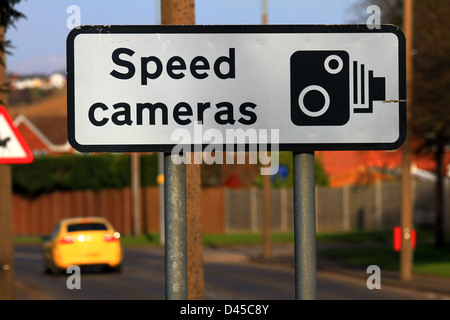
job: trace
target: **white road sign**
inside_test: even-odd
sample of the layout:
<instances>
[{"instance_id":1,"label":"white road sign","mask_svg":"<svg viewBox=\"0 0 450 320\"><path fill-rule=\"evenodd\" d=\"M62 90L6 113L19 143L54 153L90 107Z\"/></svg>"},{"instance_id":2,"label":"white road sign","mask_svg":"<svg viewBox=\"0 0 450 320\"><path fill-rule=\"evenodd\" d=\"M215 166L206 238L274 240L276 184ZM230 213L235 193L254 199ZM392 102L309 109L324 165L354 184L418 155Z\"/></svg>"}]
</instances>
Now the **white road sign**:
<instances>
[{"instance_id":1,"label":"white road sign","mask_svg":"<svg viewBox=\"0 0 450 320\"><path fill-rule=\"evenodd\" d=\"M248 26L82 26L71 31L67 40L68 102L68 117L69 139L73 147L83 152L169 151L176 145L188 145L200 147L228 145L249 147L267 141L278 144L279 150L343 150L396 149L403 143L406 135L405 40L402 31L394 26L383 26L379 29L369 29L364 25L318 26L284 25Z\"/></svg>"}]
</instances>

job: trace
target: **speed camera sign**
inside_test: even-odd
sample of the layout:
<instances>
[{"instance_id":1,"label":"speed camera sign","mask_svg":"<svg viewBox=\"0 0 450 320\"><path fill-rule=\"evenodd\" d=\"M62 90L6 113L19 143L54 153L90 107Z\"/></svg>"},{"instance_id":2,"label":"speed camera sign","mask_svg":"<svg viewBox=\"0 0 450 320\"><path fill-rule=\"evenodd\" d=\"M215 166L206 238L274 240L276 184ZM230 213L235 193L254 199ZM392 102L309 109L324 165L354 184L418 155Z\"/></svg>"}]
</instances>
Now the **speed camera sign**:
<instances>
[{"instance_id":1,"label":"speed camera sign","mask_svg":"<svg viewBox=\"0 0 450 320\"><path fill-rule=\"evenodd\" d=\"M240 145L249 146L256 143L248 133L252 130L266 137L276 130L279 150L309 150L396 149L403 143L406 133L405 42L404 34L396 26L383 26L379 29L369 29L364 25L326 26L266 25L262 26L82 26L72 30L67 39L68 85L68 118L69 140L76 149L83 152L169 151L181 141L173 133L182 130L191 138L181 143L204 147L208 145ZM229 141L230 131L244 133L247 139Z\"/></svg>"}]
</instances>

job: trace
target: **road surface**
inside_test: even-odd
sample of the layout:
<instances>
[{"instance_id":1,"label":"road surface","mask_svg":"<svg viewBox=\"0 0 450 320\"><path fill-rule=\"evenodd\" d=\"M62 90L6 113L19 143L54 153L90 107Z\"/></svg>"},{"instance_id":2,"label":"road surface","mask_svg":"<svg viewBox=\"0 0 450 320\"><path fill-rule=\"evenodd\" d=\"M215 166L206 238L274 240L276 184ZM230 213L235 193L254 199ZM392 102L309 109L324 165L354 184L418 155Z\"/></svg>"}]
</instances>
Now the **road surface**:
<instances>
[{"instance_id":1,"label":"road surface","mask_svg":"<svg viewBox=\"0 0 450 320\"><path fill-rule=\"evenodd\" d=\"M103 273L96 270L83 271L80 279L81 289L68 289L67 282L70 274L50 275L43 274L41 248L34 245L17 245L15 249L15 277L18 289L18 299L79 300L165 300L165 265L163 248L125 248L122 273ZM295 300L295 271L293 267L250 262L245 254L236 249L208 249L204 252L205 294L205 300ZM433 296L398 288L384 286L379 290L368 290L365 281L329 273L318 272L317 289L317 300L398 300L433 299ZM27 296L20 296L22 292L26 292Z\"/></svg>"}]
</instances>

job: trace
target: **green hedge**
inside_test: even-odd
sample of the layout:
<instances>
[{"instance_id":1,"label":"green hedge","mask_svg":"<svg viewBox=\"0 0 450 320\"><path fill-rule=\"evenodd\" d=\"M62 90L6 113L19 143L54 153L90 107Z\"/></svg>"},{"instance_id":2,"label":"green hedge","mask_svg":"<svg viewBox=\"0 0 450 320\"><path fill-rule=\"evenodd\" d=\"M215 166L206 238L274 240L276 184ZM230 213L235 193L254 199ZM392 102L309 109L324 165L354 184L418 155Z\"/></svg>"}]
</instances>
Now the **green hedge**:
<instances>
[{"instance_id":1,"label":"green hedge","mask_svg":"<svg viewBox=\"0 0 450 320\"><path fill-rule=\"evenodd\" d=\"M97 154L93 155L47 156L41 156L35 157L34 161L30 164L13 165L12 169L13 191L16 193L29 196L33 196L58 190L82 190L87 189L98 190L102 188L121 188L126 186L130 186L131 177L130 156L125 154ZM157 154L141 155L141 185L146 186L156 185L157 169Z\"/></svg>"},{"instance_id":2,"label":"green hedge","mask_svg":"<svg viewBox=\"0 0 450 320\"><path fill-rule=\"evenodd\" d=\"M73 190L98 190L104 188L119 188L130 186L131 174L130 155L124 154L104 154L86 155L79 154L63 156L37 156L31 164L12 165L13 191L18 194L34 197L44 193L48 193L58 190L68 191ZM141 154L141 186L157 186L158 154ZM293 187L293 165L292 152L279 152L279 164L284 167L287 175L283 177L277 175L272 178L272 187ZM216 164L202 166L202 186L208 186L221 185L221 164ZM328 186L328 177L319 158L316 158L315 173L316 184L320 186ZM254 182L256 186L262 187L262 178L259 174Z\"/></svg>"}]
</instances>

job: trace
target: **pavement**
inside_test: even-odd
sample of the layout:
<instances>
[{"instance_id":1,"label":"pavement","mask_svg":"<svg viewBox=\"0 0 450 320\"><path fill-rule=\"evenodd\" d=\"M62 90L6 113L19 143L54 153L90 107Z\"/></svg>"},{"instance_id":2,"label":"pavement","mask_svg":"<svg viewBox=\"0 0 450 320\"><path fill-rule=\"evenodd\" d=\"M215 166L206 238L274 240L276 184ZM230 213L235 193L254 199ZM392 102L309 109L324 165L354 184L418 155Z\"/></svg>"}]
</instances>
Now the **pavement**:
<instances>
[{"instance_id":1,"label":"pavement","mask_svg":"<svg viewBox=\"0 0 450 320\"><path fill-rule=\"evenodd\" d=\"M450 278L447 278L416 273L413 274L411 280L402 280L399 271L381 269L381 286L388 286L417 291L425 294L433 299L440 300L450 300ZM217 255L220 251L221 260L228 261L232 259L272 265L278 265L295 269L294 245L276 245L271 247L271 255L267 258L263 257L261 246L255 247L240 247L228 248L228 255L223 255L222 249L218 250ZM334 274L335 276L347 277L360 280L366 282L368 278L372 273L367 273L367 267L356 267L352 265L347 265L338 261L320 257L317 257L316 264L318 277L322 273ZM205 262L212 258L205 253ZM318 249L322 246L318 246Z\"/></svg>"},{"instance_id":2,"label":"pavement","mask_svg":"<svg viewBox=\"0 0 450 320\"><path fill-rule=\"evenodd\" d=\"M270 257L263 257L261 246L236 246L224 248L204 248L204 262L220 262L233 263L245 262L276 265L295 269L294 246L292 245L272 245ZM399 271L387 270L381 270L381 286L388 286L417 291L426 294L437 300L450 300L450 279L447 278L414 273L411 280L402 280ZM366 281L370 275L367 271L367 268L351 266L329 259L317 257L317 274L326 273L344 277ZM41 293L27 284L16 279L15 287L16 300L45 300Z\"/></svg>"}]
</instances>

